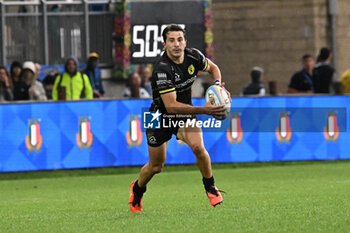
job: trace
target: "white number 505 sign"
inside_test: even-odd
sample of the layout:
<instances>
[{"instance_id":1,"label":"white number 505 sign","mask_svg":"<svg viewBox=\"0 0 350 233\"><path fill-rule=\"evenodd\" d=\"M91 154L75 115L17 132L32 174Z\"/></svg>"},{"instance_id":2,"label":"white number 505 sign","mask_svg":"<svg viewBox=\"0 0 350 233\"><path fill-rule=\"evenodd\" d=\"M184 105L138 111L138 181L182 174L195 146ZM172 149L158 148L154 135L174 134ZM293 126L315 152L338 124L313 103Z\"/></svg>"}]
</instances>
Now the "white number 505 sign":
<instances>
[{"instance_id":1,"label":"white number 505 sign","mask_svg":"<svg viewBox=\"0 0 350 233\"><path fill-rule=\"evenodd\" d=\"M167 25L160 25L162 26L154 25L134 25L133 28L133 34L132 38L133 44L137 46L139 50L132 53L132 58L154 57L158 56L161 52L161 48L158 48L159 42L162 42L162 36L161 34L164 29ZM185 28L185 24L179 24L181 27Z\"/></svg>"}]
</instances>

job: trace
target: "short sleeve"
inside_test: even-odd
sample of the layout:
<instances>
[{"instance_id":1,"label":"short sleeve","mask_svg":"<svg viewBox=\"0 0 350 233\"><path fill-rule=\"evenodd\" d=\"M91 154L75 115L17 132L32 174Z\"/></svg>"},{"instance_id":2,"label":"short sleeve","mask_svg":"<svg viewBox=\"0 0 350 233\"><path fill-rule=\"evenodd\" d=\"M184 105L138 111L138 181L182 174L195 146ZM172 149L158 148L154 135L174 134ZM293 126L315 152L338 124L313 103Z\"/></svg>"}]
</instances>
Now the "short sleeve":
<instances>
[{"instance_id":1,"label":"short sleeve","mask_svg":"<svg viewBox=\"0 0 350 233\"><path fill-rule=\"evenodd\" d=\"M197 69L202 71L206 71L206 70L208 66L208 59L203 55L204 54L197 49L193 48L192 49L192 50L197 58L198 58L198 62L197 66L198 65Z\"/></svg>"},{"instance_id":2,"label":"short sleeve","mask_svg":"<svg viewBox=\"0 0 350 233\"><path fill-rule=\"evenodd\" d=\"M156 91L160 94L164 94L169 93L173 91L175 91L175 85L173 81L173 76L170 72L165 69L158 69L160 70L155 70L153 74L153 78L155 87L156 87L154 91Z\"/></svg>"}]
</instances>

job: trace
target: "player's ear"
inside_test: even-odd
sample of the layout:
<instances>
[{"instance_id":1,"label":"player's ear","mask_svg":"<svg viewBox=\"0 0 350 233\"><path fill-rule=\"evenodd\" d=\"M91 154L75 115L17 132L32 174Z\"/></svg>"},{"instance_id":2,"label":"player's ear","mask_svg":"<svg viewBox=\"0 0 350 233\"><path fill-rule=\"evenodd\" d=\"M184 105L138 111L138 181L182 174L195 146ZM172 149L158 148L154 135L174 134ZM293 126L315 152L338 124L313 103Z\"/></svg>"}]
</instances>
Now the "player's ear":
<instances>
[{"instance_id":1,"label":"player's ear","mask_svg":"<svg viewBox=\"0 0 350 233\"><path fill-rule=\"evenodd\" d=\"M165 42L162 42L163 47L165 47Z\"/></svg>"}]
</instances>

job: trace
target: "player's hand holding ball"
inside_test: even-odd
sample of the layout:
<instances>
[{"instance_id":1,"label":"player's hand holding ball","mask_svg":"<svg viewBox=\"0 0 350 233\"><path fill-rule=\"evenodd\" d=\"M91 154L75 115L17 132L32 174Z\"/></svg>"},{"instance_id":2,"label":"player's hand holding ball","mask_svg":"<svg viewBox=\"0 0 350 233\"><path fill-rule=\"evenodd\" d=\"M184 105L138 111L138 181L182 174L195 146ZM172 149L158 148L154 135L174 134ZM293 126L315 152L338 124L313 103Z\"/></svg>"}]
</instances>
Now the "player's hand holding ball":
<instances>
[{"instance_id":1,"label":"player's hand holding ball","mask_svg":"<svg viewBox=\"0 0 350 233\"><path fill-rule=\"evenodd\" d=\"M231 96L229 92L228 92L224 86L225 86L225 82L222 82L221 84L221 82L217 80L216 82L215 80L215 85L219 85L222 89L223 88L227 95L229 99L230 103L232 103Z\"/></svg>"},{"instance_id":2,"label":"player's hand holding ball","mask_svg":"<svg viewBox=\"0 0 350 233\"><path fill-rule=\"evenodd\" d=\"M206 101L207 102L206 106L207 106L209 102L211 105L218 107L218 108L214 110L218 110L220 109L223 111L219 112L214 112L214 114L209 114L215 117L217 119L222 120L226 119L230 112L231 105L231 101L230 94L224 87L224 83L220 84L219 80L218 82L208 88L205 95Z\"/></svg>"}]
</instances>

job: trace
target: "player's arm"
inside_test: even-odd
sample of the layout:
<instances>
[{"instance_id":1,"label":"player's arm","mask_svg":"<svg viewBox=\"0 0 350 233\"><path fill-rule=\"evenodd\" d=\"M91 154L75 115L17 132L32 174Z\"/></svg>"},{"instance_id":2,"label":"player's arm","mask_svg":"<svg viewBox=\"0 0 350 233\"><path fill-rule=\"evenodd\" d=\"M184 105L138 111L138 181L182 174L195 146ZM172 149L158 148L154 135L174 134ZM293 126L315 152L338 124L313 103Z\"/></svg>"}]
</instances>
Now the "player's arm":
<instances>
[{"instance_id":1,"label":"player's arm","mask_svg":"<svg viewBox=\"0 0 350 233\"><path fill-rule=\"evenodd\" d=\"M164 104L168 113L173 114L205 114L215 116L223 116L224 114L225 109L225 105L221 105L215 106L211 105L210 101L206 103L206 105L199 107L189 105L176 101L176 93L175 91L164 94L162 94L161 97Z\"/></svg>"},{"instance_id":2,"label":"player's arm","mask_svg":"<svg viewBox=\"0 0 350 233\"><path fill-rule=\"evenodd\" d=\"M223 82L221 82L222 76L221 77L221 72L218 66L209 59L207 57L207 66L204 71L206 71L210 73L215 83L216 84L223 88L226 92L230 100L230 102L232 102L230 94L226 89L224 86L225 86L225 83Z\"/></svg>"},{"instance_id":3,"label":"player's arm","mask_svg":"<svg viewBox=\"0 0 350 233\"><path fill-rule=\"evenodd\" d=\"M203 71L206 71L210 73L214 81L215 83L215 81L219 81L221 84L221 78L222 80L221 73L221 72L218 66L209 59L207 57L206 61L207 59L207 66L205 70Z\"/></svg>"}]
</instances>

